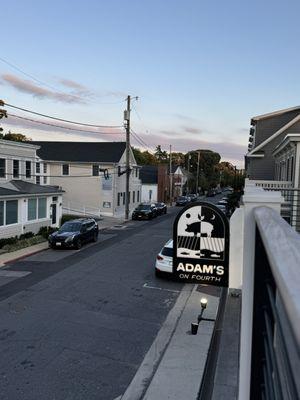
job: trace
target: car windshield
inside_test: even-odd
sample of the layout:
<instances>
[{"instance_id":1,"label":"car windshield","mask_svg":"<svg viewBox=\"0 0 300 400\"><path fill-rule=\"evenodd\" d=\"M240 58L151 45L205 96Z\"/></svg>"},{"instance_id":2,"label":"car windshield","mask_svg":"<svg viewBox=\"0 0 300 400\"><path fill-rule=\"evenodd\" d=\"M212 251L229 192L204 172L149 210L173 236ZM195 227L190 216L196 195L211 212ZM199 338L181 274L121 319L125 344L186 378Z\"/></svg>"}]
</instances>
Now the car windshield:
<instances>
[{"instance_id":1,"label":"car windshield","mask_svg":"<svg viewBox=\"0 0 300 400\"><path fill-rule=\"evenodd\" d=\"M137 210L149 210L151 206L149 205L144 205L143 204L139 205L136 209Z\"/></svg>"},{"instance_id":2,"label":"car windshield","mask_svg":"<svg viewBox=\"0 0 300 400\"><path fill-rule=\"evenodd\" d=\"M60 227L59 232L79 232L81 227L81 224L77 222L68 222L64 224L63 224L61 228Z\"/></svg>"},{"instance_id":3,"label":"car windshield","mask_svg":"<svg viewBox=\"0 0 300 400\"><path fill-rule=\"evenodd\" d=\"M186 197L185 196L182 196L178 197L178 200L186 200Z\"/></svg>"},{"instance_id":4,"label":"car windshield","mask_svg":"<svg viewBox=\"0 0 300 400\"><path fill-rule=\"evenodd\" d=\"M168 247L164 247L162 250L162 255L170 257L173 257L173 248Z\"/></svg>"}]
</instances>

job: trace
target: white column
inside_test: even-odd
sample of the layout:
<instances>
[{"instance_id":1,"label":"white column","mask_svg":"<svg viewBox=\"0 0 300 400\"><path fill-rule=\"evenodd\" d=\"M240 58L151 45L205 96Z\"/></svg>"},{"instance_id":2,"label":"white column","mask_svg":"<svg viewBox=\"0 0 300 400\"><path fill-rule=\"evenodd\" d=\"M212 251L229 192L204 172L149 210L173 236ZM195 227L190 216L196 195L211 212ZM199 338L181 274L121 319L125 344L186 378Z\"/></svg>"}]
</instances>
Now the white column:
<instances>
[{"instance_id":1,"label":"white column","mask_svg":"<svg viewBox=\"0 0 300 400\"><path fill-rule=\"evenodd\" d=\"M244 207L240 207L235 210L230 219L230 238L229 261L229 288L234 289L241 289L242 285L243 254L244 220Z\"/></svg>"},{"instance_id":2,"label":"white column","mask_svg":"<svg viewBox=\"0 0 300 400\"><path fill-rule=\"evenodd\" d=\"M280 208L281 204L284 200L279 192L266 191L258 187L254 187L250 185L245 186L245 193L243 197L244 209L243 251L243 265L242 288L241 332L240 349L239 391L238 400L249 400L250 396L251 361L252 339L253 300L254 282L255 233L256 227L253 212L254 208L261 206L267 206L274 209L280 213Z\"/></svg>"}]
</instances>

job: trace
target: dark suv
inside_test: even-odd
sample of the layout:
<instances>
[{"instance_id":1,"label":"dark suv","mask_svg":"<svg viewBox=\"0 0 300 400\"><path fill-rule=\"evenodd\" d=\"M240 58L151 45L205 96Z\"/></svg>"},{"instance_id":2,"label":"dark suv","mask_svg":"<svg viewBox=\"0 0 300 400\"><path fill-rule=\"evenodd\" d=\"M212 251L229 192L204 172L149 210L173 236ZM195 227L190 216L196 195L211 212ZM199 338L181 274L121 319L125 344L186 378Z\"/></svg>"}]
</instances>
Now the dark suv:
<instances>
[{"instance_id":1,"label":"dark suv","mask_svg":"<svg viewBox=\"0 0 300 400\"><path fill-rule=\"evenodd\" d=\"M77 249L81 248L82 244L91 241L97 242L99 232L98 225L94 219L80 218L81 219L71 220L64 223L59 230L50 235L48 239L50 248L69 247L73 247Z\"/></svg>"},{"instance_id":2,"label":"dark suv","mask_svg":"<svg viewBox=\"0 0 300 400\"><path fill-rule=\"evenodd\" d=\"M147 219L149 220L157 216L157 209L155 205L156 204L143 204L143 203L136 207L132 213L132 219L134 220L143 219Z\"/></svg>"}]
</instances>

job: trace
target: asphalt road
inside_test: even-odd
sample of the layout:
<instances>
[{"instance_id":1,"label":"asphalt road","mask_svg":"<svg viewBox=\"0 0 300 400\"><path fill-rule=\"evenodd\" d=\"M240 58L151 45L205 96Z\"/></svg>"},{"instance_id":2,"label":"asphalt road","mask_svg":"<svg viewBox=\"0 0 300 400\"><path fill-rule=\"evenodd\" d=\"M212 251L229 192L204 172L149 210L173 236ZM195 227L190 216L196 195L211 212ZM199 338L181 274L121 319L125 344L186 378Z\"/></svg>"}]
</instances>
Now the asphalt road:
<instances>
[{"instance_id":1,"label":"asphalt road","mask_svg":"<svg viewBox=\"0 0 300 400\"><path fill-rule=\"evenodd\" d=\"M0 278L0 354L0 400L39 400L114 399L125 391L179 294L182 284L158 279L154 277L154 263L156 255L162 246L171 236L171 229L174 213L148 221L129 222L125 229L109 230L102 234L99 243L83 247L80 251L64 250L48 250L12 264L5 270L32 272L24 277L12 277Z\"/></svg>"},{"instance_id":2,"label":"asphalt road","mask_svg":"<svg viewBox=\"0 0 300 400\"><path fill-rule=\"evenodd\" d=\"M1 400L74 400L81 399L113 400L126 390L179 294L182 284L171 281L158 279L154 277L154 264L156 255L164 243L171 237L173 220L179 209L174 209L168 214L150 221L137 221L128 223L125 228L108 230L101 234L98 243L88 245L79 250L48 250L14 263L5 268L9 276L0 278L0 396ZM215 203L223 196L206 199Z\"/></svg>"}]
</instances>

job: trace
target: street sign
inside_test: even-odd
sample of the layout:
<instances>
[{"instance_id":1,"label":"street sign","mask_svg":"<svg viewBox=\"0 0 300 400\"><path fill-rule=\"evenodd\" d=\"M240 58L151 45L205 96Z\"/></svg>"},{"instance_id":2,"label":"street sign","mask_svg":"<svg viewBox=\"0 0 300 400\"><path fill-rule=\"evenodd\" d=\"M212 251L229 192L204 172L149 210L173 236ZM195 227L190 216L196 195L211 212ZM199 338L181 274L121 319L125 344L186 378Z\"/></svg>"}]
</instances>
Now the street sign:
<instances>
[{"instance_id":1,"label":"street sign","mask_svg":"<svg viewBox=\"0 0 300 400\"><path fill-rule=\"evenodd\" d=\"M203 202L195 202L185 207L177 216L174 222L173 229L173 273L178 280L186 282L228 287L229 251L229 223L224 213L211 203Z\"/></svg>"}]
</instances>

